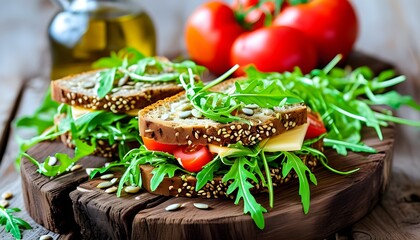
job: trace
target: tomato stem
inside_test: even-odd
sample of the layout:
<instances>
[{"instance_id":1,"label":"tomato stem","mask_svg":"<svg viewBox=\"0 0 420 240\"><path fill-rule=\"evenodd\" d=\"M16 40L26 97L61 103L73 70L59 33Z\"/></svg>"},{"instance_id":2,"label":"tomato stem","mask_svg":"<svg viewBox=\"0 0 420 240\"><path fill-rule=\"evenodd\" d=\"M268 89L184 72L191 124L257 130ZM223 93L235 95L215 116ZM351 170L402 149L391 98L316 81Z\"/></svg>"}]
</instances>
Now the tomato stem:
<instances>
[{"instance_id":1,"label":"tomato stem","mask_svg":"<svg viewBox=\"0 0 420 240\"><path fill-rule=\"evenodd\" d=\"M292 6L301 4L305 4L309 2L308 0L289 0L289 2L288 0L289 4L293 5Z\"/></svg>"}]
</instances>

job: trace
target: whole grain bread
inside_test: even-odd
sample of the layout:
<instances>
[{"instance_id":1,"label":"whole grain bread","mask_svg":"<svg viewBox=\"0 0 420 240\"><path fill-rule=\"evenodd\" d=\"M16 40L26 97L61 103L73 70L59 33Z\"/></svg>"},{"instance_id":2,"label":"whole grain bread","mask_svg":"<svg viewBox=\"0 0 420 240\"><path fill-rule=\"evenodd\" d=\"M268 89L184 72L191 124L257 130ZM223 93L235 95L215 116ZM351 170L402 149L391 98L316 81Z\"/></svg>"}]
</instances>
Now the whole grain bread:
<instances>
[{"instance_id":1,"label":"whole grain bread","mask_svg":"<svg viewBox=\"0 0 420 240\"><path fill-rule=\"evenodd\" d=\"M171 178L165 177L155 191L151 190L150 185L151 179L153 176L152 172L154 168L149 165L141 165L140 167L142 174L142 181L144 189L149 192L160 195L168 196L183 197L219 198L234 198L233 194L229 195L226 193L231 181L224 183L222 181L222 176L216 176L199 190L195 189L197 180L194 176L185 174L183 175L177 175ZM289 182L289 181L297 178L297 174L292 170L288 176L284 177L281 175L282 171L282 167L280 166L277 168L270 168L273 185L274 187ZM306 154L308 155L299 155L303 163L310 168L312 172L318 164L318 159L312 155ZM256 193L266 191L266 188L263 187L261 181L258 183L252 182L253 186L251 190L252 193ZM323 151L323 143L322 139L313 144L312 147L321 151Z\"/></svg>"},{"instance_id":2,"label":"whole grain bread","mask_svg":"<svg viewBox=\"0 0 420 240\"><path fill-rule=\"evenodd\" d=\"M305 104L300 104L286 105L282 107L276 107L272 109L261 108L255 105L249 105L236 113L236 115L247 121L235 121L227 124L221 123L205 118L194 112L184 92L181 92L176 95L157 102L139 111L139 126L140 136L151 138L159 142L169 144L187 145L196 144L202 145L211 144L225 146L239 142L243 145L253 145L262 140L279 134L307 122L307 109ZM213 91L227 91L234 86L234 81L241 81L241 79L231 79L213 88Z\"/></svg>"},{"instance_id":3,"label":"whole grain bread","mask_svg":"<svg viewBox=\"0 0 420 240\"><path fill-rule=\"evenodd\" d=\"M120 86L113 88L110 93L103 98L99 98L96 93L96 75L102 70L95 70L73 75L57 80L51 82L51 92L53 100L73 106L94 110L107 110L116 113L124 113L135 110L141 109L159 100L173 95L183 90L181 86L175 82L154 82L150 83L140 82L135 82L129 79L121 82Z\"/></svg>"}]
</instances>

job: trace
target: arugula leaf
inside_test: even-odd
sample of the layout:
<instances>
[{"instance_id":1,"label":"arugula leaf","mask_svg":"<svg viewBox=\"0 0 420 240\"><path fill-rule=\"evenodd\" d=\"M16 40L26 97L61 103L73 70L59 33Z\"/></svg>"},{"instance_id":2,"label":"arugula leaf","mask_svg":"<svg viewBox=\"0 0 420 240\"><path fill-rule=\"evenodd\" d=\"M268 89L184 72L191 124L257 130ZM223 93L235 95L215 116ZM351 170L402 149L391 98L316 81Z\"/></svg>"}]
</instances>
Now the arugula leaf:
<instances>
[{"instance_id":1,"label":"arugula leaf","mask_svg":"<svg viewBox=\"0 0 420 240\"><path fill-rule=\"evenodd\" d=\"M213 180L214 172L218 170L220 168L221 162L219 158L217 156L216 158L212 160L212 161L205 165L201 171L197 173L196 178L197 180L196 185L195 187L196 191L200 190L206 183L212 180Z\"/></svg>"},{"instance_id":2,"label":"arugula leaf","mask_svg":"<svg viewBox=\"0 0 420 240\"><path fill-rule=\"evenodd\" d=\"M49 87L45 95L41 106L37 108L33 115L29 116L24 116L18 119L14 123L14 127L36 128L38 135L41 134L51 126L53 125L54 117L56 110L60 104L56 102L51 99L51 91Z\"/></svg>"},{"instance_id":3,"label":"arugula leaf","mask_svg":"<svg viewBox=\"0 0 420 240\"><path fill-rule=\"evenodd\" d=\"M0 206L0 225L4 225L6 232L7 232L11 233L15 239L21 239L22 237L21 233L21 229L32 229L32 228L27 222L20 218L14 216L13 213L22 211L18 208L9 208L11 209L4 208Z\"/></svg>"},{"instance_id":4,"label":"arugula leaf","mask_svg":"<svg viewBox=\"0 0 420 240\"><path fill-rule=\"evenodd\" d=\"M126 60L128 65L134 64L145 57L143 54L136 49L131 47L127 47L120 50L116 53L117 52L111 52L110 57L107 57L101 58L93 63L92 66L94 68L112 68L114 67L123 65L123 61Z\"/></svg>"},{"instance_id":5,"label":"arugula leaf","mask_svg":"<svg viewBox=\"0 0 420 240\"><path fill-rule=\"evenodd\" d=\"M244 212L245 214L249 212L256 225L261 229L265 228L265 223L263 213L268 212L261 204L257 203L255 199L250 190L254 186L247 180L250 179L257 183L258 181L254 174L253 174L245 167L251 165L251 162L244 157L238 157L235 161L228 172L224 176L222 180L225 183L232 179L232 183L228 186L227 194L232 194L237 189L235 202L236 206L242 198L244 205Z\"/></svg>"},{"instance_id":6,"label":"arugula leaf","mask_svg":"<svg viewBox=\"0 0 420 240\"><path fill-rule=\"evenodd\" d=\"M155 166L152 172L153 176L151 179L150 186L151 190L154 192L163 180L165 176L168 176L170 178L174 176L176 170L182 170L182 168L174 164L166 163Z\"/></svg>"},{"instance_id":7,"label":"arugula leaf","mask_svg":"<svg viewBox=\"0 0 420 240\"><path fill-rule=\"evenodd\" d=\"M301 159L292 152L283 152L286 157L283 163L282 174L285 178L290 172L293 169L296 173L298 177L299 185L299 195L301 196L301 200L304 212L306 214L308 213L310 204L310 191L309 182L306 173L310 174L309 175L309 179L313 184L317 185L317 181L315 176L310 170L302 161Z\"/></svg>"},{"instance_id":8,"label":"arugula leaf","mask_svg":"<svg viewBox=\"0 0 420 240\"><path fill-rule=\"evenodd\" d=\"M102 71L98 73L98 80L97 80L99 85L97 89L97 94L99 98L102 98L110 92L113 87L116 72L116 68L112 68L110 69L102 70Z\"/></svg>"}]
</instances>

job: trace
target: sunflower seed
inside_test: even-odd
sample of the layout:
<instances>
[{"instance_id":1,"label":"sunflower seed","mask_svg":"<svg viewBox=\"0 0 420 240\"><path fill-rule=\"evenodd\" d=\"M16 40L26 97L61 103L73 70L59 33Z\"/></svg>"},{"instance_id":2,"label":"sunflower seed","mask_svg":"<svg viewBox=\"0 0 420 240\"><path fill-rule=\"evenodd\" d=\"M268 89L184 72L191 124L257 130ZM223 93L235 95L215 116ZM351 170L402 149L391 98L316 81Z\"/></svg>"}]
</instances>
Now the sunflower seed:
<instances>
[{"instance_id":1,"label":"sunflower seed","mask_svg":"<svg viewBox=\"0 0 420 240\"><path fill-rule=\"evenodd\" d=\"M202 117L202 113L196 109L192 109L191 112L191 113L194 117L198 118Z\"/></svg>"},{"instance_id":2,"label":"sunflower seed","mask_svg":"<svg viewBox=\"0 0 420 240\"><path fill-rule=\"evenodd\" d=\"M128 75L123 76L120 80L119 78L118 84L118 87L120 87L126 84L129 78Z\"/></svg>"},{"instance_id":3,"label":"sunflower seed","mask_svg":"<svg viewBox=\"0 0 420 240\"><path fill-rule=\"evenodd\" d=\"M179 113L179 118L183 119L187 118L191 115L191 111L183 111Z\"/></svg>"},{"instance_id":4,"label":"sunflower seed","mask_svg":"<svg viewBox=\"0 0 420 240\"><path fill-rule=\"evenodd\" d=\"M110 90L112 91L110 92L114 93L118 92L121 88L120 87L116 87Z\"/></svg>"},{"instance_id":5,"label":"sunflower seed","mask_svg":"<svg viewBox=\"0 0 420 240\"><path fill-rule=\"evenodd\" d=\"M109 181L115 184L118 180L118 178L114 178Z\"/></svg>"},{"instance_id":6,"label":"sunflower seed","mask_svg":"<svg viewBox=\"0 0 420 240\"><path fill-rule=\"evenodd\" d=\"M40 236L39 240L53 240L53 237L49 235L44 235Z\"/></svg>"},{"instance_id":7,"label":"sunflower seed","mask_svg":"<svg viewBox=\"0 0 420 240\"><path fill-rule=\"evenodd\" d=\"M207 209L210 207L206 204L202 203L193 203L194 206L199 209Z\"/></svg>"},{"instance_id":8,"label":"sunflower seed","mask_svg":"<svg viewBox=\"0 0 420 240\"><path fill-rule=\"evenodd\" d=\"M102 189L107 188L112 186L114 184L111 182L102 182L98 184L97 187L97 188Z\"/></svg>"},{"instance_id":9,"label":"sunflower seed","mask_svg":"<svg viewBox=\"0 0 420 240\"><path fill-rule=\"evenodd\" d=\"M249 104L244 107L251 109L255 109L259 107L257 104Z\"/></svg>"},{"instance_id":10,"label":"sunflower seed","mask_svg":"<svg viewBox=\"0 0 420 240\"><path fill-rule=\"evenodd\" d=\"M57 162L57 158L53 156L50 156L48 163L49 166L54 166Z\"/></svg>"},{"instance_id":11,"label":"sunflower seed","mask_svg":"<svg viewBox=\"0 0 420 240\"><path fill-rule=\"evenodd\" d=\"M192 105L189 103L185 103L181 105L178 107L181 111L191 110L192 109Z\"/></svg>"},{"instance_id":12,"label":"sunflower seed","mask_svg":"<svg viewBox=\"0 0 420 240\"><path fill-rule=\"evenodd\" d=\"M92 190L86 189L79 186L76 188L76 189L81 192L92 192Z\"/></svg>"},{"instance_id":13,"label":"sunflower seed","mask_svg":"<svg viewBox=\"0 0 420 240\"><path fill-rule=\"evenodd\" d=\"M114 174L110 173L111 174L106 174L101 176L100 179L101 179L105 180L110 179L114 177Z\"/></svg>"},{"instance_id":14,"label":"sunflower seed","mask_svg":"<svg viewBox=\"0 0 420 240\"><path fill-rule=\"evenodd\" d=\"M166 207L165 210L168 211L174 211L178 209L179 207L180 209L181 204L175 203L177 204L172 204Z\"/></svg>"},{"instance_id":15,"label":"sunflower seed","mask_svg":"<svg viewBox=\"0 0 420 240\"><path fill-rule=\"evenodd\" d=\"M141 90L144 86L144 84L140 82L136 82L134 86L136 90Z\"/></svg>"},{"instance_id":16,"label":"sunflower seed","mask_svg":"<svg viewBox=\"0 0 420 240\"><path fill-rule=\"evenodd\" d=\"M106 189L105 192L108 193L113 193L117 191L117 187L113 186L111 187Z\"/></svg>"},{"instance_id":17,"label":"sunflower seed","mask_svg":"<svg viewBox=\"0 0 420 240\"><path fill-rule=\"evenodd\" d=\"M82 87L86 89L90 89L94 87L95 85L95 83L91 81L85 81L84 83L83 81Z\"/></svg>"},{"instance_id":18,"label":"sunflower seed","mask_svg":"<svg viewBox=\"0 0 420 240\"><path fill-rule=\"evenodd\" d=\"M4 208L8 207L9 205L9 201L3 199L1 200L0 201L0 206Z\"/></svg>"},{"instance_id":19,"label":"sunflower seed","mask_svg":"<svg viewBox=\"0 0 420 240\"><path fill-rule=\"evenodd\" d=\"M13 197L13 193L9 191L5 192L1 195L3 199L7 200Z\"/></svg>"},{"instance_id":20,"label":"sunflower seed","mask_svg":"<svg viewBox=\"0 0 420 240\"><path fill-rule=\"evenodd\" d=\"M243 107L245 108L242 108L242 112L247 115L252 116L254 113L255 112L251 109L247 108Z\"/></svg>"},{"instance_id":21,"label":"sunflower seed","mask_svg":"<svg viewBox=\"0 0 420 240\"><path fill-rule=\"evenodd\" d=\"M135 193L139 192L140 188L137 186L128 186L124 188L124 191L128 193Z\"/></svg>"},{"instance_id":22,"label":"sunflower seed","mask_svg":"<svg viewBox=\"0 0 420 240\"><path fill-rule=\"evenodd\" d=\"M70 171L75 171L81 168L82 166L78 164L74 165L74 166L70 168Z\"/></svg>"},{"instance_id":23,"label":"sunflower seed","mask_svg":"<svg viewBox=\"0 0 420 240\"><path fill-rule=\"evenodd\" d=\"M90 176L91 172L95 169L93 168L86 168L85 170L88 176L89 174Z\"/></svg>"},{"instance_id":24,"label":"sunflower seed","mask_svg":"<svg viewBox=\"0 0 420 240\"><path fill-rule=\"evenodd\" d=\"M169 118L169 114L165 113L163 115L162 113L161 119L163 120L167 120Z\"/></svg>"}]
</instances>

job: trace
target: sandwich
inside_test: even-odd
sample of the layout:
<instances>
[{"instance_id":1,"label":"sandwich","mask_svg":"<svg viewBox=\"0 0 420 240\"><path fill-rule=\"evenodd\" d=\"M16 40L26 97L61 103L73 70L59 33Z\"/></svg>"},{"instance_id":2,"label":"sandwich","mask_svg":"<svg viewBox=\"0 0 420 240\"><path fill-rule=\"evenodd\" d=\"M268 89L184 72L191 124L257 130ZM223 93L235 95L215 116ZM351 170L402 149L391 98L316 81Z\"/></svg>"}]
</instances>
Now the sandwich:
<instances>
[{"instance_id":1,"label":"sandwich","mask_svg":"<svg viewBox=\"0 0 420 240\"><path fill-rule=\"evenodd\" d=\"M44 102L37 112L35 118L41 118L41 114L49 113L49 118L54 120L40 129L40 135L32 139L21 142L21 156L26 156L39 167L41 173L48 176L55 176L69 170L82 157L92 154L110 158L123 157L131 148L139 146L139 142L137 118L137 111L159 100L175 94L183 90L177 77L188 69L193 69L194 74L198 77L204 69L189 61L174 63L163 57L146 57L132 49L124 49L108 58L98 60L95 66L102 69L81 73L56 80L51 82L49 93ZM58 138L67 146L75 149L75 154L73 158L63 154L59 153L46 159L42 165L38 163L24 152L32 146L41 141L57 139ZM22 126L34 119L22 119L17 122L17 126ZM62 164L52 167L47 165L52 159L57 160Z\"/></svg>"},{"instance_id":2,"label":"sandwich","mask_svg":"<svg viewBox=\"0 0 420 240\"><path fill-rule=\"evenodd\" d=\"M120 163L127 163L127 169L121 178L117 196L126 183L140 186L152 193L168 196L185 197L220 198L225 197L234 199L236 203L243 199L245 213L249 213L258 227L264 228L263 213L268 211L254 199L253 193L269 192L270 206L273 206L273 187L297 178L300 182L303 207L306 213L309 208L309 182L316 184L316 179L312 172L322 154L323 146L322 141L324 131L305 140L309 125L307 120L309 115L319 123L317 114L310 111L302 100L295 94L283 87L280 82L267 79L257 79L243 78L231 79L220 83L230 72L211 82L206 84L194 80L194 75L190 71L189 76L181 75L180 79L185 91L155 103L139 111L139 133L142 139L142 145L128 152ZM114 167L112 163L108 166L94 171L91 176ZM121 166L118 162L114 166Z\"/></svg>"}]
</instances>

